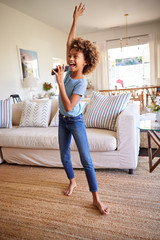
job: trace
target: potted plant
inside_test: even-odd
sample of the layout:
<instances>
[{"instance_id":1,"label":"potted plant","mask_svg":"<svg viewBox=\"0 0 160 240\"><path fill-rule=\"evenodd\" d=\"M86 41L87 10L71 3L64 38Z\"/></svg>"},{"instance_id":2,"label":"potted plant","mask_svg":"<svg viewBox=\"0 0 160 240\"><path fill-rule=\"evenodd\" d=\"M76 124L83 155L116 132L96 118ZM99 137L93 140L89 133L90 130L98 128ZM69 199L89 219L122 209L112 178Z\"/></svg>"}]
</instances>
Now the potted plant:
<instances>
[{"instance_id":1,"label":"potted plant","mask_svg":"<svg viewBox=\"0 0 160 240\"><path fill-rule=\"evenodd\" d=\"M46 97L44 98L49 97L49 95L48 91L53 88L52 84L50 83L44 82L43 85L43 89L45 92L44 96L42 97Z\"/></svg>"},{"instance_id":2,"label":"potted plant","mask_svg":"<svg viewBox=\"0 0 160 240\"><path fill-rule=\"evenodd\" d=\"M55 92L49 92L49 98L54 99L57 95Z\"/></svg>"},{"instance_id":3,"label":"potted plant","mask_svg":"<svg viewBox=\"0 0 160 240\"><path fill-rule=\"evenodd\" d=\"M153 99L152 108L151 109L156 112L156 119L159 123L160 121L160 96L157 96L157 97Z\"/></svg>"}]
</instances>

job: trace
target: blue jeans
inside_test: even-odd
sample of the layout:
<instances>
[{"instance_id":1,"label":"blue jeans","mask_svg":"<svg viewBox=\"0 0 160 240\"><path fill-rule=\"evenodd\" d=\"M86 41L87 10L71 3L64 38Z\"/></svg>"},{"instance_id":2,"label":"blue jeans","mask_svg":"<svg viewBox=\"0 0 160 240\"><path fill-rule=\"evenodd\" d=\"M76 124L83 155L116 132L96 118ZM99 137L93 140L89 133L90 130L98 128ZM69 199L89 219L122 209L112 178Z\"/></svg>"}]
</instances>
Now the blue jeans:
<instances>
[{"instance_id":1,"label":"blue jeans","mask_svg":"<svg viewBox=\"0 0 160 240\"><path fill-rule=\"evenodd\" d=\"M58 134L60 151L61 159L63 165L66 172L67 176L70 180L74 178L74 173L71 160L70 148L71 138L73 134L73 136L79 152L81 162L85 170L86 175L89 186L90 191L93 192L97 192L98 188L97 186L97 182L94 167L89 152L89 148L87 136L86 131L83 114L78 115L80 116L74 117L68 117L64 116L61 114L59 114L59 129Z\"/></svg>"}]
</instances>

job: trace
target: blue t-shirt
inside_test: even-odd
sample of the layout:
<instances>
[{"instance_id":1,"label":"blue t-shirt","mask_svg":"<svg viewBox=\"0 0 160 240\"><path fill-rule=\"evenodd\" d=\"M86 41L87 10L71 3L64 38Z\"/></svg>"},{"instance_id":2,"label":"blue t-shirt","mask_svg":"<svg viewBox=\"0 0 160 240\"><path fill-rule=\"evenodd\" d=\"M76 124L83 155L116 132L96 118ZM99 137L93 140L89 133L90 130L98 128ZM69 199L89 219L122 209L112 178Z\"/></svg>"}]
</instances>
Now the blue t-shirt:
<instances>
[{"instance_id":1,"label":"blue t-shirt","mask_svg":"<svg viewBox=\"0 0 160 240\"><path fill-rule=\"evenodd\" d=\"M70 117L75 117L82 113L81 105L80 102L86 90L87 84L87 83L85 78L79 79L72 79L70 76L71 71L68 71L65 77L64 82L66 92L69 99L71 98L72 94L76 94L81 95L81 97L79 101L76 105L70 112L66 112L63 106L60 95L59 93L59 105L60 113L63 115Z\"/></svg>"}]
</instances>

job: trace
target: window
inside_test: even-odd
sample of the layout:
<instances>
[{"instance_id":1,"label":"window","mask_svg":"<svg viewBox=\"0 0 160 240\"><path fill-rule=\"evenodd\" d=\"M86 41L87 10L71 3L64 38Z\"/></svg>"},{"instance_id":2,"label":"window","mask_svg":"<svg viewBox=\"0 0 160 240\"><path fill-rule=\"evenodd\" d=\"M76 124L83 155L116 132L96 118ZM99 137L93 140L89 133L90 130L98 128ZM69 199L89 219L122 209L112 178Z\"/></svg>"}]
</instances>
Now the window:
<instances>
[{"instance_id":1,"label":"window","mask_svg":"<svg viewBox=\"0 0 160 240\"><path fill-rule=\"evenodd\" d=\"M150 55L149 44L147 43L148 44L137 45L120 48L114 48L108 49L109 79L109 88L112 89L119 88L119 89L124 87L128 88L142 86L146 85L150 85Z\"/></svg>"}]
</instances>

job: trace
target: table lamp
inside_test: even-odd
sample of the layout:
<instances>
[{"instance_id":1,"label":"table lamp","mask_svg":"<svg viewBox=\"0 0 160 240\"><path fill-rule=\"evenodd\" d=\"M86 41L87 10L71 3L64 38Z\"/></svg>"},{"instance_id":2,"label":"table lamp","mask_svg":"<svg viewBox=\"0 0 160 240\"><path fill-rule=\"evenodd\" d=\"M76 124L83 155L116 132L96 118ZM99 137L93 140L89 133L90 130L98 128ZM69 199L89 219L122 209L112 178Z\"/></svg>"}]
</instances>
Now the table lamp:
<instances>
[{"instance_id":1,"label":"table lamp","mask_svg":"<svg viewBox=\"0 0 160 240\"><path fill-rule=\"evenodd\" d=\"M33 93L31 93L35 90L31 89L38 86L38 84L37 79L32 75L30 76L29 76L23 79L23 87L25 88L29 88L30 90L30 99L34 98L33 97Z\"/></svg>"}]
</instances>

